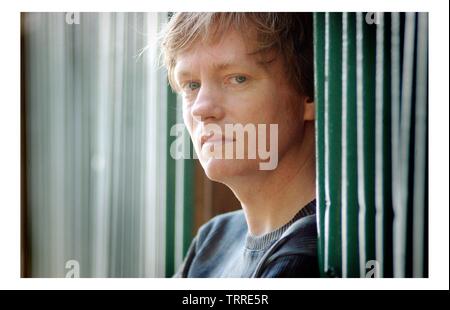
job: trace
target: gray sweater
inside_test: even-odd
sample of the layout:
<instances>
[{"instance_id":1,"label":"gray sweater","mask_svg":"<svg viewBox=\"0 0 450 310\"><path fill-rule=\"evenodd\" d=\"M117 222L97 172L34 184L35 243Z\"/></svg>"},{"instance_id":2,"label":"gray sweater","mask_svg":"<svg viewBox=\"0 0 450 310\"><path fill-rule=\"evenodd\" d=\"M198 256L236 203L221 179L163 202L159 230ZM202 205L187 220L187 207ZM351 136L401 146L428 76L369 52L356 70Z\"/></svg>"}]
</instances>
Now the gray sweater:
<instances>
[{"instance_id":1,"label":"gray sweater","mask_svg":"<svg viewBox=\"0 0 450 310\"><path fill-rule=\"evenodd\" d=\"M301 209L287 224L276 230L261 236L255 236L249 235L245 216L242 210L228 213L217 216L201 227L197 235L192 242L185 259L175 277L319 277L319 273L316 250L317 234L315 210L316 205L314 200Z\"/></svg>"}]
</instances>

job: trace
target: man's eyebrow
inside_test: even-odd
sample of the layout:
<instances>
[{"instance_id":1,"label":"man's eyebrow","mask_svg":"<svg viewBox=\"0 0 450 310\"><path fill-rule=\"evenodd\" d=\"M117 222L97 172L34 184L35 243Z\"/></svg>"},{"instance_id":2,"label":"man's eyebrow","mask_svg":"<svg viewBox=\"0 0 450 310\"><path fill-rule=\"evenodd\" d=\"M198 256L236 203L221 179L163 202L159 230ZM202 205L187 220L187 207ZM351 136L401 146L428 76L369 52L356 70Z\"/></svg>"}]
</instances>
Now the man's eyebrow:
<instances>
[{"instance_id":1,"label":"man's eyebrow","mask_svg":"<svg viewBox=\"0 0 450 310\"><path fill-rule=\"evenodd\" d=\"M231 60L229 61L225 61L221 62L211 63L210 66L216 70L220 71L224 71L231 68L241 67L246 68L256 67L257 68L265 69L265 62L257 61L251 62L247 62ZM175 74L178 79L180 79L193 76L192 72L188 69L182 68L179 70L177 70L176 74Z\"/></svg>"},{"instance_id":2,"label":"man's eyebrow","mask_svg":"<svg viewBox=\"0 0 450 310\"><path fill-rule=\"evenodd\" d=\"M242 64L235 62L230 61L230 62L212 63L212 67L217 70L225 70L231 68L229 67L234 67L243 66Z\"/></svg>"},{"instance_id":3,"label":"man's eyebrow","mask_svg":"<svg viewBox=\"0 0 450 310\"><path fill-rule=\"evenodd\" d=\"M188 70L180 70L175 72L175 77L180 78L191 77L192 75L192 73Z\"/></svg>"},{"instance_id":4,"label":"man's eyebrow","mask_svg":"<svg viewBox=\"0 0 450 310\"><path fill-rule=\"evenodd\" d=\"M249 68L254 67L259 67L262 65L257 61L245 61L233 60L229 60L231 61L226 61L218 63L214 63L210 65L215 69L220 70L226 70L230 68L239 67Z\"/></svg>"}]
</instances>

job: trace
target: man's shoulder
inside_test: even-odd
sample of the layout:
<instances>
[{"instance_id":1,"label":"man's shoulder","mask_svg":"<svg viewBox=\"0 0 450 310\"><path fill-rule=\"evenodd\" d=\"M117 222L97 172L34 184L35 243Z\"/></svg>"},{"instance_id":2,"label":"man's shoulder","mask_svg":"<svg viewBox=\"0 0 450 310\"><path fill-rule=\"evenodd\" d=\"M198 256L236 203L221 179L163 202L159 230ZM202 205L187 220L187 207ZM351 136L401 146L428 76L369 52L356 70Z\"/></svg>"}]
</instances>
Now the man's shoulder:
<instances>
[{"instance_id":1,"label":"man's shoulder","mask_svg":"<svg viewBox=\"0 0 450 310\"><path fill-rule=\"evenodd\" d=\"M262 259L260 264L255 273L254 277L318 277L319 275L317 260L317 228L316 215L312 214L301 218L296 221L285 231L281 237L271 248Z\"/></svg>"},{"instance_id":2,"label":"man's shoulder","mask_svg":"<svg viewBox=\"0 0 450 310\"><path fill-rule=\"evenodd\" d=\"M296 221L287 229L276 243L272 247L267 256L272 256L276 257L294 255L298 255L317 256L317 228L316 215L312 214L301 218Z\"/></svg>"},{"instance_id":3,"label":"man's shoulder","mask_svg":"<svg viewBox=\"0 0 450 310\"><path fill-rule=\"evenodd\" d=\"M303 217L294 222L285 232L283 235L285 236L289 236L289 238L308 237L317 237L317 225L316 214L312 214Z\"/></svg>"}]
</instances>

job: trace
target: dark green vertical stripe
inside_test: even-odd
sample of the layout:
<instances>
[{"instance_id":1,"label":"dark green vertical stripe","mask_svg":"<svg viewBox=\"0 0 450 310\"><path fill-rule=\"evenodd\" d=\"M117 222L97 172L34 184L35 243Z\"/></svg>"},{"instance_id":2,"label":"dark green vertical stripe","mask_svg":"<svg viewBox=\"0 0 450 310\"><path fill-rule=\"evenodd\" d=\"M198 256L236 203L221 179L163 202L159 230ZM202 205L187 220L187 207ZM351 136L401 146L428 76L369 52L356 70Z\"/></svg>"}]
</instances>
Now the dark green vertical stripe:
<instances>
[{"instance_id":1,"label":"dark green vertical stripe","mask_svg":"<svg viewBox=\"0 0 450 310\"><path fill-rule=\"evenodd\" d=\"M324 52L324 48L325 44L324 40L325 36L325 13L314 13L314 64L315 102L316 110L315 123L316 145L316 158L317 210L318 238L318 248L319 264L322 277L325 271L324 264L324 220L325 202L324 153L324 61L325 57Z\"/></svg>"},{"instance_id":2,"label":"dark green vertical stripe","mask_svg":"<svg viewBox=\"0 0 450 310\"><path fill-rule=\"evenodd\" d=\"M403 213L405 216L403 229L405 244L405 251L404 255L405 265L405 272L404 277L412 277L413 235L413 219L414 165L414 114L415 104L414 81L415 77L416 31L416 21L417 13L409 12L405 14L405 28L403 58L401 113L401 130L400 134L401 152L402 189Z\"/></svg>"},{"instance_id":3,"label":"dark green vertical stripe","mask_svg":"<svg viewBox=\"0 0 450 310\"><path fill-rule=\"evenodd\" d=\"M175 235L175 168L175 161L170 154L170 146L176 137L170 135L170 129L176 122L176 110L177 104L176 95L168 85L167 90L167 143L166 150L167 154L166 173L166 259L165 272L167 277L171 277L174 273L174 257Z\"/></svg>"},{"instance_id":4,"label":"dark green vertical stripe","mask_svg":"<svg viewBox=\"0 0 450 310\"><path fill-rule=\"evenodd\" d=\"M183 215L184 215L183 222L183 256L185 256L192 240L193 236L193 225L194 203L194 159L184 159L184 175L183 206L184 210ZM188 143L190 143L190 150L194 152L192 144L189 139Z\"/></svg>"},{"instance_id":5,"label":"dark green vertical stripe","mask_svg":"<svg viewBox=\"0 0 450 310\"><path fill-rule=\"evenodd\" d=\"M342 137L343 141L342 150L343 154L342 163L342 233L343 277L359 277L358 219L357 178L357 145L356 98L356 17L355 13L344 13L343 18L343 35L342 92Z\"/></svg>"},{"instance_id":6,"label":"dark green vertical stripe","mask_svg":"<svg viewBox=\"0 0 450 310\"><path fill-rule=\"evenodd\" d=\"M383 277L392 277L392 228L393 220L391 163L392 159L391 154L391 88L391 75L390 71L391 59L391 48L390 44L391 40L391 19L389 13L383 13L380 17L379 23L377 27L377 36L376 101L376 167L375 201L376 207L376 234L375 238L376 246L376 259L379 264L380 270L379 275Z\"/></svg>"},{"instance_id":7,"label":"dark green vertical stripe","mask_svg":"<svg viewBox=\"0 0 450 310\"><path fill-rule=\"evenodd\" d=\"M393 277L393 213L392 190L392 150L391 139L392 135L391 120L391 76L390 72L391 64L391 15L388 13L384 13L383 21L384 25L384 34L383 32L384 43L383 50L384 56L382 84L383 90L382 94L383 108L382 116L383 120L382 124L383 130L382 138L383 150L383 158L382 167L383 175L382 180L383 184L382 187L383 195L381 203L383 216L382 219L382 228L383 232L382 247L383 254L382 259L382 277Z\"/></svg>"},{"instance_id":8,"label":"dark green vertical stripe","mask_svg":"<svg viewBox=\"0 0 450 310\"><path fill-rule=\"evenodd\" d=\"M342 47L341 43L342 33L342 13L326 13L325 18L325 95L324 99L325 125L325 197L326 201L325 220L325 263L326 273L330 276L341 276L341 184L341 154L342 150L341 139L341 131L342 129L341 118L342 111L341 106L341 87L342 67L341 63L342 57Z\"/></svg>"}]
</instances>

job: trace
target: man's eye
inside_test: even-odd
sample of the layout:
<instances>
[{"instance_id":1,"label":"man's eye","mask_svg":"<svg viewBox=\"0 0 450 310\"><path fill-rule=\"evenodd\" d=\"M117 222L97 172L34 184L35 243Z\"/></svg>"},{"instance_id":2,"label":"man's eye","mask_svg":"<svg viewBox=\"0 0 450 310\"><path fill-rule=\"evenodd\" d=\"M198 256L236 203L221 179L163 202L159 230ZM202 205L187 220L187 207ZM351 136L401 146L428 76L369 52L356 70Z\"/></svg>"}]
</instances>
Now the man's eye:
<instances>
[{"instance_id":1,"label":"man's eye","mask_svg":"<svg viewBox=\"0 0 450 310\"><path fill-rule=\"evenodd\" d=\"M188 82L185 87L188 89L186 90L192 91L198 89L200 87L200 83L198 82Z\"/></svg>"},{"instance_id":2,"label":"man's eye","mask_svg":"<svg viewBox=\"0 0 450 310\"><path fill-rule=\"evenodd\" d=\"M238 75L231 78L231 83L236 84L241 84L247 81L247 77L240 75Z\"/></svg>"}]
</instances>

